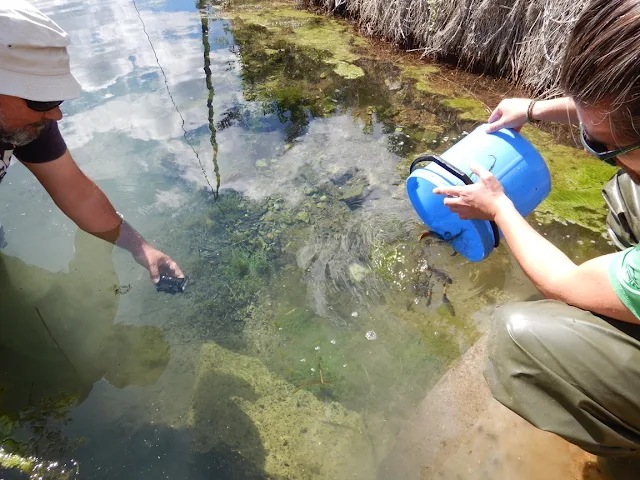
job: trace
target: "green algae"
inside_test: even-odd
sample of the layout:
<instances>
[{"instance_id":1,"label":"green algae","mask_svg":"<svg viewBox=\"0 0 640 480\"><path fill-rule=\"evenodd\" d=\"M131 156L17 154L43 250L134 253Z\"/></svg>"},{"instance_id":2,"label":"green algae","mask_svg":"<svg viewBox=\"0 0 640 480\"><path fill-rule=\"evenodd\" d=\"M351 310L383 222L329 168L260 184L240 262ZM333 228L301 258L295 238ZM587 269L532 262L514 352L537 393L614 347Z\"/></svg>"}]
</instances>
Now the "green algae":
<instances>
[{"instance_id":1,"label":"green algae","mask_svg":"<svg viewBox=\"0 0 640 480\"><path fill-rule=\"evenodd\" d=\"M409 65L399 65L402 75L415 81L414 85L417 91L428 96L440 98L440 104L444 107L458 112L458 118L465 121L480 122L486 121L490 112L488 112L484 103L478 99L470 95L460 95L458 91L449 83L444 82L441 76L439 76L440 69L434 65L426 64L421 66Z\"/></svg>"},{"instance_id":2,"label":"green algae","mask_svg":"<svg viewBox=\"0 0 640 480\"><path fill-rule=\"evenodd\" d=\"M551 174L552 186L550 195L536 210L537 218L541 221L555 220L571 222L596 231L604 231L605 225L606 208L601 192L604 185L615 173L616 169L575 148L557 144L551 135L532 126L525 126L522 132L532 143L541 154L547 163Z\"/></svg>"},{"instance_id":3,"label":"green algae","mask_svg":"<svg viewBox=\"0 0 640 480\"><path fill-rule=\"evenodd\" d=\"M433 74L439 73L440 69L434 65L423 65L419 66L411 65L402 65L401 63L400 68L403 76L415 81L415 88L420 92L432 95L442 93L442 92L433 86Z\"/></svg>"},{"instance_id":4,"label":"green algae","mask_svg":"<svg viewBox=\"0 0 640 480\"><path fill-rule=\"evenodd\" d=\"M19 470L23 472L28 474L32 472L36 462L34 459L29 459L22 457L18 455L7 453L0 447L0 467L11 470Z\"/></svg>"},{"instance_id":5,"label":"green algae","mask_svg":"<svg viewBox=\"0 0 640 480\"><path fill-rule=\"evenodd\" d=\"M34 456L28 456L12 452L0 446L0 470L10 470L19 471L28 475L28 478L43 480L68 480L72 478L77 478L78 470L78 466L76 462L72 461L66 465Z\"/></svg>"},{"instance_id":6,"label":"green algae","mask_svg":"<svg viewBox=\"0 0 640 480\"><path fill-rule=\"evenodd\" d=\"M370 270L362 265L356 263L352 263L354 264L349 265L349 273L351 277L354 281L359 282L363 281L370 272Z\"/></svg>"},{"instance_id":7,"label":"green algae","mask_svg":"<svg viewBox=\"0 0 640 480\"><path fill-rule=\"evenodd\" d=\"M335 90L335 78L343 79L333 72L335 65L324 62L332 56L330 52L298 45L271 32L265 27L236 19L233 25L233 30L236 41L240 48L243 67L242 76L244 93L247 99L263 101L265 113L274 113L282 123L286 125L287 139L289 143L302 134L312 117L321 116L332 113L337 108L333 97Z\"/></svg>"},{"instance_id":8,"label":"green algae","mask_svg":"<svg viewBox=\"0 0 640 480\"><path fill-rule=\"evenodd\" d=\"M440 80L434 81L439 69L432 65L407 65L383 64L367 56L366 41L353 34L350 26L344 22L297 10L278 7L272 10L268 8L234 9L227 14L234 19L232 29L241 53L246 96L272 103L265 109L274 108L283 122L288 122L287 132L289 141L302 134L308 123L309 117L331 115L341 108L350 108L352 115L363 120L363 131L373 133L374 120L384 123L387 129L393 129L399 123L406 126L406 132L389 139L390 151L405 157L416 151L439 146L445 130L437 123L438 111L447 110L463 122L476 122L485 116L483 104L468 96L457 98L450 85Z\"/></svg>"},{"instance_id":9,"label":"green algae","mask_svg":"<svg viewBox=\"0 0 640 480\"><path fill-rule=\"evenodd\" d=\"M365 72L359 67L355 65L349 63L343 62L339 62L334 71L336 73L342 77L348 79L356 79L364 76Z\"/></svg>"},{"instance_id":10,"label":"green algae","mask_svg":"<svg viewBox=\"0 0 640 480\"><path fill-rule=\"evenodd\" d=\"M476 99L469 97L456 97L458 98L444 99L440 102L445 106L456 110L460 112L458 116L461 120L465 120L479 122L485 122L490 114L486 109L483 103Z\"/></svg>"},{"instance_id":11,"label":"green algae","mask_svg":"<svg viewBox=\"0 0 640 480\"><path fill-rule=\"evenodd\" d=\"M361 57L353 51L355 47L361 47L368 44L363 38L352 35L350 25L335 19L320 16L310 12L293 8L258 8L246 9L236 8L229 11L228 15L233 19L239 19L248 23L266 28L270 33L278 35L280 39L285 39L301 47L307 47L327 52L331 54L324 60L329 63L354 62Z\"/></svg>"},{"instance_id":12,"label":"green algae","mask_svg":"<svg viewBox=\"0 0 640 480\"><path fill-rule=\"evenodd\" d=\"M365 190L365 185L362 183L357 183L349 185L348 184L341 188L338 197L341 200L347 201L351 200L356 199L362 196Z\"/></svg>"},{"instance_id":13,"label":"green algae","mask_svg":"<svg viewBox=\"0 0 640 480\"><path fill-rule=\"evenodd\" d=\"M76 478L78 464L72 461L67 464L50 460L49 454L42 458L42 450L54 448L56 453L66 455L82 443L82 439L71 440L63 433L62 428L68 421L68 413L71 408L78 404L78 398L70 396L61 395L56 397L40 398L33 404L12 416L0 416L0 424L2 428L0 432L0 471L4 469L21 471L29 475L29 478L39 478L45 480L67 480L71 478ZM23 440L25 431L32 432L33 436L20 442L12 437L17 434Z\"/></svg>"},{"instance_id":14,"label":"green algae","mask_svg":"<svg viewBox=\"0 0 640 480\"><path fill-rule=\"evenodd\" d=\"M301 390L308 391L324 402L338 402L348 408L366 414L367 421L381 414L387 416L388 422L371 429L371 433L376 439L376 443L381 444L394 436L408 407L421 399L427 388L439 378L448 364L461 353L454 332L448 332L445 326L440 333L426 330L424 334L412 324L424 322L424 315L407 312L394 301L387 305L350 306L359 309L346 314L353 318L349 325L339 326L316 314L300 299L295 297L301 293L284 287L270 290L256 307L251 323L255 324L261 317L269 327L252 334L261 339L263 347L272 353L263 360L269 369L281 376ZM301 272L289 271L275 281L276 285L301 284ZM378 339L371 341L366 339L367 328L375 330ZM274 338L271 346L266 347L264 338ZM279 304L269 307L271 300L276 298ZM370 270L367 274L370 283L373 274Z\"/></svg>"},{"instance_id":15,"label":"green algae","mask_svg":"<svg viewBox=\"0 0 640 480\"><path fill-rule=\"evenodd\" d=\"M227 244L241 241L235 234L229 239L217 223L217 232L208 232L217 239L215 266L201 265L197 278L207 278L190 292L196 305L202 302L205 292L216 292L217 310L210 310L208 318L220 317L220 313L235 310L233 317L243 325L245 346L240 347L220 338L236 350L254 345L265 365L298 389L309 392L324 402L339 402L349 408L362 412L365 403L372 415L382 412L392 404L417 402L431 383L437 380L445 368L461 352L458 326L451 330L437 322L429 324L422 312L408 312L399 316L397 310L402 302L411 302L403 292L388 305L374 306L380 280L374 266L378 253L365 249L362 263L345 262L343 279L334 271L329 285L334 284L324 292L326 302L339 308L341 317L352 318L360 310L349 297L353 288L363 293L372 289L368 302L374 304L358 314L370 318L379 339L372 345L366 338L366 319L347 327L315 313L308 305L306 287L292 289L291 285L314 285L314 280L304 277L313 264L279 270L272 255L284 255L288 251L299 252L315 229L325 236L341 238L350 211L341 203L357 198L364 193L364 180L355 175L342 186L317 183L309 173L302 171L308 182L316 187L304 189L305 194L315 202L300 201L301 207L272 206L280 202L269 199L259 204L222 193L220 200L227 218L236 219L234 232L241 230L255 219L254 212L261 212L259 237L270 243L281 244L286 237L282 250L267 254L273 269L270 277L256 277L256 283L240 283L248 268L226 269ZM396 281L410 287L413 277L403 280L399 268L385 278L389 285ZM229 283L244 303L231 302L222 283ZM403 231L402 223L391 218L383 229L399 233ZM390 424L378 431L382 438L390 438L395 432ZM194 226L192 231L176 230L189 237L202 227ZM375 356L362 356L372 346L377 352ZM245 237L243 242L260 243L258 238ZM324 201L323 209L316 208L315 199ZM234 212L242 210L248 211L248 219ZM446 319L434 311L430 314L436 319ZM243 294L252 289L254 293L251 297ZM309 202L311 209L302 206ZM204 313L198 309L196 317Z\"/></svg>"},{"instance_id":16,"label":"green algae","mask_svg":"<svg viewBox=\"0 0 640 480\"><path fill-rule=\"evenodd\" d=\"M189 416L189 422L194 431L195 448L201 452L228 450L236 451L247 464L253 464L272 478L299 478L312 479L343 478L355 475L373 479L373 452L362 417L335 402L323 403L310 393L299 389L270 372L258 359L234 353L212 343L204 345L201 350L193 403Z\"/></svg>"},{"instance_id":17,"label":"green algae","mask_svg":"<svg viewBox=\"0 0 640 480\"><path fill-rule=\"evenodd\" d=\"M486 120L490 112L487 111L486 107L480 100L469 95L461 95L449 84L445 84L442 79L438 77L440 70L436 65L424 65L420 66L410 65L401 65L400 68L403 75L408 78L415 80L415 88L420 92L429 96L441 97L440 103L443 107L457 111L459 119L476 122L481 122Z\"/></svg>"}]
</instances>

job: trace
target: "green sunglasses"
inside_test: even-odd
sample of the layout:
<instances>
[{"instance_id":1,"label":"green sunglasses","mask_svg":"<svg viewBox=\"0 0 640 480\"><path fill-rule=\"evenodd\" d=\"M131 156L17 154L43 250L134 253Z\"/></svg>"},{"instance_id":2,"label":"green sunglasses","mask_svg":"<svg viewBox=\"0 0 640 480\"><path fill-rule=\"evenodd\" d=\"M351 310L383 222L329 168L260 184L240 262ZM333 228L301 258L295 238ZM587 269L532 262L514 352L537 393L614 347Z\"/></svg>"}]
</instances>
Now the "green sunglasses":
<instances>
[{"instance_id":1,"label":"green sunglasses","mask_svg":"<svg viewBox=\"0 0 640 480\"><path fill-rule=\"evenodd\" d=\"M607 145L587 138L582 122L580 124L580 132L581 142L584 148L592 155L610 165L617 166L615 158L619 156L630 152L634 150L640 149L640 142L626 147L612 150L608 150Z\"/></svg>"}]
</instances>

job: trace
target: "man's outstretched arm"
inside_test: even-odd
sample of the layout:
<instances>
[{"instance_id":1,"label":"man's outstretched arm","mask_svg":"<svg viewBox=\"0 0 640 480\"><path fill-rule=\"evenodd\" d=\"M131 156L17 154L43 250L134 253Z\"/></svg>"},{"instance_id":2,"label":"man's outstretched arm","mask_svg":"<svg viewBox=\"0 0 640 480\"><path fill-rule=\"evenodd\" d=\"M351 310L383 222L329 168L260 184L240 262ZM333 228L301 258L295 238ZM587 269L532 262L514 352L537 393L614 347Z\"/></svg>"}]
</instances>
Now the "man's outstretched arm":
<instances>
[{"instance_id":1,"label":"man's outstretched arm","mask_svg":"<svg viewBox=\"0 0 640 480\"><path fill-rule=\"evenodd\" d=\"M118 214L109 200L99 187L81 171L67 150L63 155L54 161L43 163L24 163L47 191L58 207L83 230L129 251L137 262L148 270L154 283L158 281L160 274L165 273L172 276L185 277L178 265L169 257L149 244L126 222Z\"/></svg>"}]
</instances>

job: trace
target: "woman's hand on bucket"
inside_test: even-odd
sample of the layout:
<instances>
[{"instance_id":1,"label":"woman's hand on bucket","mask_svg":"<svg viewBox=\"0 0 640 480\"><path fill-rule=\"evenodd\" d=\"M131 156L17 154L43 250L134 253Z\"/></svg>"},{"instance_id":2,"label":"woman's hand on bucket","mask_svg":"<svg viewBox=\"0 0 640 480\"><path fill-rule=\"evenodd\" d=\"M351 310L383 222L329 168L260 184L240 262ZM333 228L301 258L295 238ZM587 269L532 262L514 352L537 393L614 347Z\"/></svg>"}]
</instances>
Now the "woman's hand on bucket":
<instances>
[{"instance_id":1,"label":"woman's hand on bucket","mask_svg":"<svg viewBox=\"0 0 640 480\"><path fill-rule=\"evenodd\" d=\"M510 200L505 194L502 186L496 177L490 172L480 165L473 163L470 166L472 171L478 176L479 180L472 185L453 187L438 187L433 190L433 194L440 194L448 196L444 200L444 204L453 212L457 214L463 220L473 219L486 220L494 220L503 206L511 204Z\"/></svg>"},{"instance_id":2,"label":"woman's hand on bucket","mask_svg":"<svg viewBox=\"0 0 640 480\"><path fill-rule=\"evenodd\" d=\"M522 98L512 98L502 100L496 108L491 114L488 120L489 125L485 128L487 133L493 133L504 128L510 128L518 131L528 122L527 115L527 111L531 100Z\"/></svg>"}]
</instances>

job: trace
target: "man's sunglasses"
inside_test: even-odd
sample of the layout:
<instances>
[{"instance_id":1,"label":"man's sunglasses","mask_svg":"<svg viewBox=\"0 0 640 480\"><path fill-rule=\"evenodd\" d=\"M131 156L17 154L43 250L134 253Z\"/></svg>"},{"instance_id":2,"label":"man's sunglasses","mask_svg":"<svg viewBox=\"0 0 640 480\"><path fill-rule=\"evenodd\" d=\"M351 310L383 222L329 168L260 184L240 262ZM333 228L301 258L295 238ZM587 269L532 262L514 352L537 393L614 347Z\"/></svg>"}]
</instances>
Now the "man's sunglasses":
<instances>
[{"instance_id":1,"label":"man's sunglasses","mask_svg":"<svg viewBox=\"0 0 640 480\"><path fill-rule=\"evenodd\" d=\"M581 142L583 146L590 154L612 166L616 166L616 157L630 152L634 150L640 149L640 142L629 146L613 150L609 150L605 144L587 138L582 122L580 124L580 132Z\"/></svg>"},{"instance_id":2,"label":"man's sunglasses","mask_svg":"<svg viewBox=\"0 0 640 480\"><path fill-rule=\"evenodd\" d=\"M32 110L39 112L46 112L60 106L64 101L51 101L45 102L29 100L25 99L27 106Z\"/></svg>"}]
</instances>

